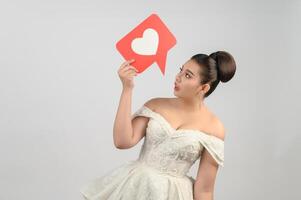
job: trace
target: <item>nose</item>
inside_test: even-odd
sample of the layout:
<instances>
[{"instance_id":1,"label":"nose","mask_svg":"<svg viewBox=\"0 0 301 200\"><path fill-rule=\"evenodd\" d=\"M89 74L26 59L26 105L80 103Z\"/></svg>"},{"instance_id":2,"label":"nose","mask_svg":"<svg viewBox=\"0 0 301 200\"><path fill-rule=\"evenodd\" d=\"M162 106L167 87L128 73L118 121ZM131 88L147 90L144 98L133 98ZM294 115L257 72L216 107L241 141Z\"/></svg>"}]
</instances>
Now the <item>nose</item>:
<instances>
[{"instance_id":1,"label":"nose","mask_svg":"<svg viewBox=\"0 0 301 200\"><path fill-rule=\"evenodd\" d=\"M180 82L180 74L179 74L177 75L176 76L176 82Z\"/></svg>"}]
</instances>

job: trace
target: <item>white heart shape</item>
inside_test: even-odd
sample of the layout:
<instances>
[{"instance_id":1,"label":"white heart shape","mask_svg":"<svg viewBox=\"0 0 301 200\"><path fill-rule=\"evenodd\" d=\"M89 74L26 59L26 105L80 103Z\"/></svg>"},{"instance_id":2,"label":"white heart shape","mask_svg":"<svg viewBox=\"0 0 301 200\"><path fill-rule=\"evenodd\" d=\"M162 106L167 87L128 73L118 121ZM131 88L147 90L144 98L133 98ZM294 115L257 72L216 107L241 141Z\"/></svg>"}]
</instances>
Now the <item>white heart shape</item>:
<instances>
[{"instance_id":1,"label":"white heart shape","mask_svg":"<svg viewBox=\"0 0 301 200\"><path fill-rule=\"evenodd\" d=\"M143 34L142 38L137 38L132 41L131 46L132 50L137 54L144 55L155 55L157 51L159 40L159 36L156 30L149 28L143 32Z\"/></svg>"}]
</instances>

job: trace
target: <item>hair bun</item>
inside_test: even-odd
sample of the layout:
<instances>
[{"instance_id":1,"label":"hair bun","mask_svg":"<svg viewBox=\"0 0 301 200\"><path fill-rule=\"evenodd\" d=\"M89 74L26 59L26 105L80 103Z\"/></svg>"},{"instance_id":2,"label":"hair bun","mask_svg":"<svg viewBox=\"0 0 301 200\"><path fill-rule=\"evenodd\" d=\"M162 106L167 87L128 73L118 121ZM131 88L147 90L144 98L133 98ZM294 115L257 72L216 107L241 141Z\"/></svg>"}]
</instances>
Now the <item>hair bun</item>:
<instances>
[{"instance_id":1,"label":"hair bun","mask_svg":"<svg viewBox=\"0 0 301 200\"><path fill-rule=\"evenodd\" d=\"M215 64L217 72L217 79L219 79L220 81L219 74L220 70L219 67L218 52L218 51L215 52L209 55L214 61L215 59Z\"/></svg>"},{"instance_id":2,"label":"hair bun","mask_svg":"<svg viewBox=\"0 0 301 200\"><path fill-rule=\"evenodd\" d=\"M236 70L236 64L234 59L232 55L229 53L225 51L217 51L209 55L211 58L215 60L216 64L217 74L217 78L222 82L226 82L230 80L234 75Z\"/></svg>"}]
</instances>

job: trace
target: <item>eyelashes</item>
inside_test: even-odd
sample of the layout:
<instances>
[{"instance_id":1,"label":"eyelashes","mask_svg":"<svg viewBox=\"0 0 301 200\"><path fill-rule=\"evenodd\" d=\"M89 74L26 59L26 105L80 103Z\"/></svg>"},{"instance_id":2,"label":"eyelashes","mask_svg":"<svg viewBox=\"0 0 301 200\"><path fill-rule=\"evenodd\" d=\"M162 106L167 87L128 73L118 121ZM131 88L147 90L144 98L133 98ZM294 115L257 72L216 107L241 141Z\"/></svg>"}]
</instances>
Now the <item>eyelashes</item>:
<instances>
[{"instance_id":1,"label":"eyelashes","mask_svg":"<svg viewBox=\"0 0 301 200\"><path fill-rule=\"evenodd\" d=\"M185 75L186 78L188 74L188 78L192 78L191 77L187 72ZM183 67L178 68L180 69L180 73L181 71L182 73Z\"/></svg>"}]
</instances>

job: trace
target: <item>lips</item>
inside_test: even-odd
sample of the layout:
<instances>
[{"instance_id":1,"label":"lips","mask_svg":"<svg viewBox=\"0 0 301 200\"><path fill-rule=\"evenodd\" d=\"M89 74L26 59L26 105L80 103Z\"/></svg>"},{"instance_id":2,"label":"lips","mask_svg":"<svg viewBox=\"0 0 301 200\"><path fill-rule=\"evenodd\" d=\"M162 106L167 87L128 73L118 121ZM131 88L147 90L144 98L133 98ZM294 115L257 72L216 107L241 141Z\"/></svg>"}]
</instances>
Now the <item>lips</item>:
<instances>
[{"instance_id":1,"label":"lips","mask_svg":"<svg viewBox=\"0 0 301 200\"><path fill-rule=\"evenodd\" d=\"M175 82L174 87L175 85L175 89L179 89L179 87Z\"/></svg>"}]
</instances>

